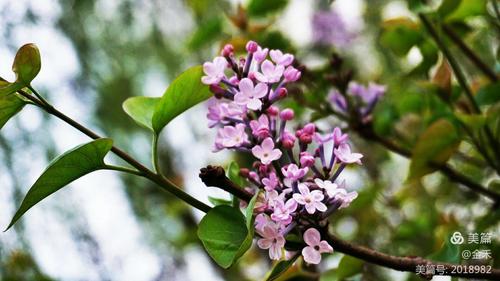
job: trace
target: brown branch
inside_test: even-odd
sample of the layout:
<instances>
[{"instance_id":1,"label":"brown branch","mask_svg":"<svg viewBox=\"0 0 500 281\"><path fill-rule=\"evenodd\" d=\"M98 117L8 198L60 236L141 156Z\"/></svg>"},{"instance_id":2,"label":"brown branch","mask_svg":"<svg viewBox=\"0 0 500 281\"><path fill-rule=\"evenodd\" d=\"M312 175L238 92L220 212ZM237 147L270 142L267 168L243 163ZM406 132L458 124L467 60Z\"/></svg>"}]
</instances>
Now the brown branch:
<instances>
[{"instance_id":1,"label":"brown branch","mask_svg":"<svg viewBox=\"0 0 500 281\"><path fill-rule=\"evenodd\" d=\"M205 168L201 168L199 176L206 186L210 186L215 187L222 189L247 202L251 200L252 195L241 187L232 181L226 176L223 168L219 166L212 166L210 165Z\"/></svg>"},{"instance_id":2,"label":"brown branch","mask_svg":"<svg viewBox=\"0 0 500 281\"><path fill-rule=\"evenodd\" d=\"M500 194L486 188L480 184L474 181L453 169L449 164L430 163L431 166L438 170L450 180L457 183L461 184L466 187L493 200L496 204L500 203ZM408 158L412 158L412 153L409 149L404 148L389 140L381 137L375 133L371 127L366 126L356 131L363 137L363 138L374 141L385 147L387 149L393 152Z\"/></svg>"},{"instance_id":3,"label":"brown branch","mask_svg":"<svg viewBox=\"0 0 500 281\"><path fill-rule=\"evenodd\" d=\"M458 276L466 278L482 278L490 280L499 280L500 276L500 269L492 269L490 273L458 273L457 270L453 271L453 269L464 265L436 262L419 257L402 257L389 255L366 247L357 245L343 240L330 233L323 230L323 235L328 241L334 250L352 256L370 263L378 265L396 270L416 273L417 265L425 265L443 266L448 276ZM209 186L218 187L247 202L251 199L250 193L242 195L240 187L225 176L224 168L218 166L208 166L200 170L200 178ZM427 275L424 277L433 277Z\"/></svg>"}]
</instances>

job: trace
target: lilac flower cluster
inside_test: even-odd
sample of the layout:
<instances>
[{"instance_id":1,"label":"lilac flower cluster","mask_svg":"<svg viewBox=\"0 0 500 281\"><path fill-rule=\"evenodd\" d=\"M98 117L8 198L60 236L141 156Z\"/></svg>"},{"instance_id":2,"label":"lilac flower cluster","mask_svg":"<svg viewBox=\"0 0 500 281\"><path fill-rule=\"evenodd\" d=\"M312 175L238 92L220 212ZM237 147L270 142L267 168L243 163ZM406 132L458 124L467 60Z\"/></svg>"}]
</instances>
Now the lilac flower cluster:
<instances>
[{"instance_id":1,"label":"lilac flower cluster","mask_svg":"<svg viewBox=\"0 0 500 281\"><path fill-rule=\"evenodd\" d=\"M361 121L368 121L375 106L380 99L386 92L386 86L370 82L368 87L353 81L349 83L347 90L345 95L335 89L330 92L328 96L328 99L335 109L341 113L347 114L349 111L349 102L351 103L350 106L352 106L360 117Z\"/></svg>"},{"instance_id":2,"label":"lilac flower cluster","mask_svg":"<svg viewBox=\"0 0 500 281\"><path fill-rule=\"evenodd\" d=\"M345 23L340 14L339 14L334 10L330 10L328 11L319 11L314 14L312 20L313 42L320 45L332 45L339 48L343 48L346 47L355 39L356 35L349 31Z\"/></svg>"},{"instance_id":3,"label":"lilac flower cluster","mask_svg":"<svg viewBox=\"0 0 500 281\"><path fill-rule=\"evenodd\" d=\"M257 159L251 169L241 169L240 174L246 178L251 185L245 189L253 193L259 192L254 211L256 215L255 228L259 238L257 243L260 248L269 250L270 259L277 260L283 258L286 235L292 232L299 234L303 238L305 245L301 253L306 263L317 264L321 261L321 253L329 253L334 250L326 241L322 240L318 226L320 221L324 220L335 210L347 207L357 196L357 192L346 192L345 182L339 183L337 179L344 168L348 165L361 163L362 154L352 152L348 142L348 135L343 134L338 127L326 134L320 134L314 123L309 123L293 131L287 129L287 124L294 119L294 112L289 108L281 110L274 104L287 96L286 84L297 81L302 73L292 66L295 56L276 50L268 50L251 41L246 44L247 56L235 60L234 50L231 45L226 45L219 56L203 65L205 75L201 81L209 86L214 95L210 102L207 116L210 128L217 128L214 150L230 149L247 152Z\"/></svg>"}]
</instances>

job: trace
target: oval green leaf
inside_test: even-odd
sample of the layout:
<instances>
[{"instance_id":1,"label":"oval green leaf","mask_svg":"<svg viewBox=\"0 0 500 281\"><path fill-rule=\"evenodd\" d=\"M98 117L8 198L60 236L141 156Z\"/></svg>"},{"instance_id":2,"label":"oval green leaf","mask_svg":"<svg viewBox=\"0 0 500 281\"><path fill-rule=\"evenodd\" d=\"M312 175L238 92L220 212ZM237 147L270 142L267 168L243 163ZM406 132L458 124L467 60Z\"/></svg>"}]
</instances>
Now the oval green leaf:
<instances>
[{"instance_id":1,"label":"oval green leaf","mask_svg":"<svg viewBox=\"0 0 500 281\"><path fill-rule=\"evenodd\" d=\"M41 68L41 62L40 53L36 45L31 43L22 46L18 51L15 57L12 69L16 74L16 81L21 83L26 86L36 77L39 72Z\"/></svg>"},{"instance_id":2,"label":"oval green leaf","mask_svg":"<svg viewBox=\"0 0 500 281\"><path fill-rule=\"evenodd\" d=\"M275 280L281 276L290 269L300 255L301 254L295 254L291 259L287 260L283 260L277 263L276 264L272 269L268 275L268 276L265 281L271 281Z\"/></svg>"},{"instance_id":3,"label":"oval green leaf","mask_svg":"<svg viewBox=\"0 0 500 281\"><path fill-rule=\"evenodd\" d=\"M152 118L152 125L155 132L159 134L164 127L173 119L188 109L212 96L208 86L201 83L201 78L203 75L202 66L194 66L184 72L173 81L168 88L157 105Z\"/></svg>"},{"instance_id":4,"label":"oval green leaf","mask_svg":"<svg viewBox=\"0 0 500 281\"><path fill-rule=\"evenodd\" d=\"M477 104L481 106L486 105L491 105L499 102L500 100L500 82L495 83L487 85L481 88L480 88L475 97Z\"/></svg>"},{"instance_id":5,"label":"oval green leaf","mask_svg":"<svg viewBox=\"0 0 500 281\"><path fill-rule=\"evenodd\" d=\"M14 223L18 221L20 217L36 204L42 200L75 180L94 171L105 168L104 159L105 155L109 152L113 144L112 140L102 138L77 147L65 153L51 162L47 168L29 190L6 230L8 230Z\"/></svg>"},{"instance_id":6,"label":"oval green leaf","mask_svg":"<svg viewBox=\"0 0 500 281\"><path fill-rule=\"evenodd\" d=\"M0 130L6 124L8 120L16 114L23 108L26 103L20 98L15 94L11 93L5 94L0 93ZM0 80L0 92L3 86L7 86L11 84L3 80Z\"/></svg>"},{"instance_id":7,"label":"oval green leaf","mask_svg":"<svg viewBox=\"0 0 500 281\"><path fill-rule=\"evenodd\" d=\"M452 123L445 119L439 119L428 127L420 136L413 150L411 164L410 163L409 179L417 179L436 170L430 165L433 163L442 164L448 162L447 161L456 150L460 142L460 136L458 131Z\"/></svg>"},{"instance_id":8,"label":"oval green leaf","mask_svg":"<svg viewBox=\"0 0 500 281\"><path fill-rule=\"evenodd\" d=\"M247 237L249 232L247 228L245 218L239 210L226 205L221 205L215 207L208 212L200 222L197 233L205 248L208 253L214 260L217 264L224 268L229 268L237 259L242 251L242 246L246 246Z\"/></svg>"},{"instance_id":9,"label":"oval green leaf","mask_svg":"<svg viewBox=\"0 0 500 281\"><path fill-rule=\"evenodd\" d=\"M152 120L155 109L161 98L145 97L131 97L124 102L122 106L124 110L135 122L144 127L148 129L153 130Z\"/></svg>"}]
</instances>

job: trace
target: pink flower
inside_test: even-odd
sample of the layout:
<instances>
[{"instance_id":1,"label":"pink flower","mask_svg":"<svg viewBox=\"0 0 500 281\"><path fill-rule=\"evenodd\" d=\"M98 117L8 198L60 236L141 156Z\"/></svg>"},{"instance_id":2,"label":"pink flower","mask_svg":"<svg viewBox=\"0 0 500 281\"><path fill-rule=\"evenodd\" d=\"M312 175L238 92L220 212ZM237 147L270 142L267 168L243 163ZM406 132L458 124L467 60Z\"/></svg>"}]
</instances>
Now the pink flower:
<instances>
[{"instance_id":1,"label":"pink flower","mask_svg":"<svg viewBox=\"0 0 500 281\"><path fill-rule=\"evenodd\" d=\"M270 191L275 189L278 185L278 179L276 175L277 174L273 172L269 174L268 178L263 178L262 180L262 184L264 184L264 188L266 191Z\"/></svg>"},{"instance_id":2,"label":"pink flower","mask_svg":"<svg viewBox=\"0 0 500 281\"><path fill-rule=\"evenodd\" d=\"M259 46L258 46L257 50L253 55L254 60L258 63L259 63L263 62L266 58L268 54L268 50L267 48L263 49Z\"/></svg>"},{"instance_id":3,"label":"pink flower","mask_svg":"<svg viewBox=\"0 0 500 281\"><path fill-rule=\"evenodd\" d=\"M324 144L332 140L333 139L333 135L331 134L327 134L324 136L318 133L315 133L313 137L313 138L317 144Z\"/></svg>"},{"instance_id":4,"label":"pink flower","mask_svg":"<svg viewBox=\"0 0 500 281\"><path fill-rule=\"evenodd\" d=\"M252 149L252 152L255 157L259 158L262 163L266 165L270 164L273 161L277 160L281 157L282 153L279 149L274 149L274 143L272 139L268 137L268 138L264 139L261 145L254 146Z\"/></svg>"},{"instance_id":5,"label":"pink flower","mask_svg":"<svg viewBox=\"0 0 500 281\"><path fill-rule=\"evenodd\" d=\"M273 190L269 191L266 191L260 194L257 199L255 206L255 209L262 212L269 208L274 208L276 202L282 200L277 191Z\"/></svg>"},{"instance_id":6,"label":"pink flower","mask_svg":"<svg viewBox=\"0 0 500 281\"><path fill-rule=\"evenodd\" d=\"M268 116L264 114L260 116L258 120L254 120L250 121L250 126L252 130L252 134L256 137L261 138L261 139L266 138L270 136L269 129L269 121Z\"/></svg>"},{"instance_id":7,"label":"pink flower","mask_svg":"<svg viewBox=\"0 0 500 281\"><path fill-rule=\"evenodd\" d=\"M285 225L286 225L290 224L293 218L291 215L297 208L297 203L294 199L290 199L285 203L281 200L279 200L275 201L274 212L271 216L272 220L283 223Z\"/></svg>"},{"instance_id":8,"label":"pink flower","mask_svg":"<svg viewBox=\"0 0 500 281\"><path fill-rule=\"evenodd\" d=\"M317 211L323 212L327 210L327 208L325 204L321 202L324 198L323 193L319 190L310 191L306 184L302 183L299 183L298 186L300 193L293 194L293 198L301 205L305 205L306 210L309 214L313 214Z\"/></svg>"},{"instance_id":9,"label":"pink flower","mask_svg":"<svg viewBox=\"0 0 500 281\"><path fill-rule=\"evenodd\" d=\"M271 50L269 53L271 58L276 64L281 65L285 67L289 65L293 62L294 58L294 56L290 54L286 53L284 54L279 50Z\"/></svg>"},{"instance_id":10,"label":"pink flower","mask_svg":"<svg viewBox=\"0 0 500 281\"><path fill-rule=\"evenodd\" d=\"M256 79L260 81L260 82L269 83L273 83L278 82L281 78L283 74L284 70L284 66L282 65L276 65L276 66L271 62L269 60L265 60L261 65L261 69L262 73L258 72L254 73Z\"/></svg>"},{"instance_id":11,"label":"pink flower","mask_svg":"<svg viewBox=\"0 0 500 281\"><path fill-rule=\"evenodd\" d=\"M307 173L309 169L307 167L303 168L299 168L296 164L290 164L287 166L282 168L281 170L285 178L284 182L286 186L291 187L292 183L297 181L304 177L306 173Z\"/></svg>"},{"instance_id":12,"label":"pink flower","mask_svg":"<svg viewBox=\"0 0 500 281\"><path fill-rule=\"evenodd\" d=\"M234 96L234 100L236 104L242 105L246 105L247 108L254 110L260 110L262 105L260 98L266 96L268 90L268 86L263 83L256 84L255 88L251 79L244 78L240 81L239 86L240 91Z\"/></svg>"},{"instance_id":13,"label":"pink flower","mask_svg":"<svg viewBox=\"0 0 500 281\"><path fill-rule=\"evenodd\" d=\"M261 232L259 234L263 237L257 241L259 248L264 249L269 249L269 257L273 260L277 260L281 259L282 255L282 251L285 244L285 240L283 236L279 233L279 229L277 225L273 223L268 223L263 227Z\"/></svg>"},{"instance_id":14,"label":"pink flower","mask_svg":"<svg viewBox=\"0 0 500 281\"><path fill-rule=\"evenodd\" d=\"M302 251L302 255L304 259L304 261L310 264L319 264L321 260L321 253L333 253L333 248L329 245L327 241L323 240L321 242L321 237L319 231L314 228L310 228L305 231L303 236L304 240L307 245Z\"/></svg>"},{"instance_id":15,"label":"pink flower","mask_svg":"<svg viewBox=\"0 0 500 281\"><path fill-rule=\"evenodd\" d=\"M357 198L358 194L356 191L350 192L348 193L345 189L341 188L339 188L334 196L335 199L339 199L342 200L342 203L339 209L345 208L349 206L353 200Z\"/></svg>"},{"instance_id":16,"label":"pink flower","mask_svg":"<svg viewBox=\"0 0 500 281\"><path fill-rule=\"evenodd\" d=\"M271 222L271 219L265 213L261 213L255 216L255 228L258 232L262 232L264 226Z\"/></svg>"},{"instance_id":17,"label":"pink flower","mask_svg":"<svg viewBox=\"0 0 500 281\"><path fill-rule=\"evenodd\" d=\"M314 180L317 186L320 188L325 190L330 198L333 198L339 193L339 189L337 184L335 183L330 182L332 181L326 180L324 181L318 178Z\"/></svg>"},{"instance_id":18,"label":"pink flower","mask_svg":"<svg viewBox=\"0 0 500 281\"><path fill-rule=\"evenodd\" d=\"M245 113L245 109L235 103L231 103L219 102L220 100L215 98L211 98L208 102L209 106L208 109L207 118L209 121L209 129L219 124L226 124L230 121L225 120L225 118L230 118L240 120L242 120L242 117Z\"/></svg>"},{"instance_id":19,"label":"pink flower","mask_svg":"<svg viewBox=\"0 0 500 281\"><path fill-rule=\"evenodd\" d=\"M203 83L207 85L216 84L220 82L225 76L224 72L226 67L228 63L224 57L215 57L213 61L214 62L205 62L203 65L203 70L206 75L201 78L202 82Z\"/></svg>"},{"instance_id":20,"label":"pink flower","mask_svg":"<svg viewBox=\"0 0 500 281\"><path fill-rule=\"evenodd\" d=\"M291 66L289 66L285 69L284 73L284 77L286 82L294 82L300 79L301 75L301 72L295 68Z\"/></svg>"},{"instance_id":21,"label":"pink flower","mask_svg":"<svg viewBox=\"0 0 500 281\"><path fill-rule=\"evenodd\" d=\"M348 140L348 135L346 134L342 134L342 132L340 128L339 127L335 127L333 131L332 136L334 141L334 145L338 147L340 145L344 143Z\"/></svg>"},{"instance_id":22,"label":"pink flower","mask_svg":"<svg viewBox=\"0 0 500 281\"><path fill-rule=\"evenodd\" d=\"M220 143L222 146L227 148L240 146L248 142L248 137L245 131L246 126L243 124L237 124L234 126L224 126L223 128L219 129L217 138L216 143Z\"/></svg>"},{"instance_id":23,"label":"pink flower","mask_svg":"<svg viewBox=\"0 0 500 281\"><path fill-rule=\"evenodd\" d=\"M357 163L357 164L361 164L361 160L360 160L363 156L362 154L358 153L351 153L351 149L347 143L342 143L338 148L334 149L334 153L337 158L342 162L346 164Z\"/></svg>"}]
</instances>

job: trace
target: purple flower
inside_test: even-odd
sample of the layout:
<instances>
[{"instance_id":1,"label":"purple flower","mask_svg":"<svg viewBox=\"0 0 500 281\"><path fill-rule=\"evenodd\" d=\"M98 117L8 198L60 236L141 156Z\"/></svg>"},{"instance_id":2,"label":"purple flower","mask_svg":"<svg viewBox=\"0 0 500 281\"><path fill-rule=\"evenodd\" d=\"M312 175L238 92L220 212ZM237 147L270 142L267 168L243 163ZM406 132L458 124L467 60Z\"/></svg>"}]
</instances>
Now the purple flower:
<instances>
[{"instance_id":1,"label":"purple flower","mask_svg":"<svg viewBox=\"0 0 500 281\"><path fill-rule=\"evenodd\" d=\"M260 110L262 105L260 98L266 96L268 90L268 86L262 82L258 84L254 87L253 83L249 78L244 78L240 81L239 86L240 92L236 93L234 100L236 104L242 105L246 105L247 108L253 110Z\"/></svg>"},{"instance_id":2,"label":"purple flower","mask_svg":"<svg viewBox=\"0 0 500 281\"><path fill-rule=\"evenodd\" d=\"M234 126L225 126L218 131L219 133L217 137L220 139L215 143L220 143L222 146L227 148L238 147L248 142L248 137L245 131L246 126L243 124L237 124Z\"/></svg>"},{"instance_id":3,"label":"purple flower","mask_svg":"<svg viewBox=\"0 0 500 281\"><path fill-rule=\"evenodd\" d=\"M284 54L279 50L271 50L269 53L271 58L277 65L281 65L285 67L289 65L293 62L294 58L294 56L290 54L286 53Z\"/></svg>"},{"instance_id":4,"label":"purple flower","mask_svg":"<svg viewBox=\"0 0 500 281\"><path fill-rule=\"evenodd\" d=\"M305 231L303 236L304 240L307 245L302 251L302 255L304 259L304 261L310 264L319 264L321 260L321 253L333 253L333 248L329 245L327 241L321 239L320 232L314 228L310 228Z\"/></svg>"},{"instance_id":5,"label":"purple flower","mask_svg":"<svg viewBox=\"0 0 500 281\"><path fill-rule=\"evenodd\" d=\"M278 185L278 179L275 172L271 172L268 176L267 178L263 178L262 181L263 186L264 184L264 188L266 191L270 191L275 189Z\"/></svg>"},{"instance_id":6,"label":"purple flower","mask_svg":"<svg viewBox=\"0 0 500 281\"><path fill-rule=\"evenodd\" d=\"M307 167L303 168L299 168L297 165L292 163L287 166L282 168L281 170L284 177L285 177L284 184L289 187L293 184L292 183L297 181L304 177L306 173L307 173L309 169Z\"/></svg>"},{"instance_id":7,"label":"purple flower","mask_svg":"<svg viewBox=\"0 0 500 281\"><path fill-rule=\"evenodd\" d=\"M266 58L268 54L268 50L267 48L263 49L259 46L258 46L257 50L253 55L254 60L258 63L259 63L263 62Z\"/></svg>"},{"instance_id":8,"label":"purple flower","mask_svg":"<svg viewBox=\"0 0 500 281\"><path fill-rule=\"evenodd\" d=\"M337 90L333 90L329 93L328 98L328 100L339 110L343 112L346 112L347 110L347 102L344 96Z\"/></svg>"},{"instance_id":9,"label":"purple flower","mask_svg":"<svg viewBox=\"0 0 500 281\"><path fill-rule=\"evenodd\" d=\"M291 215L297 208L297 203L294 199L290 199L285 203L281 200L277 200L275 203L274 207L274 211L271 215L271 219L277 222L279 222L285 225L286 225L290 224L293 218Z\"/></svg>"},{"instance_id":10,"label":"purple flower","mask_svg":"<svg viewBox=\"0 0 500 281\"><path fill-rule=\"evenodd\" d=\"M323 194L320 190L316 190L310 191L306 184L302 183L299 183L298 186L300 193L293 194L293 199L298 203L305 206L306 210L309 214L313 214L317 211L323 212L327 210L327 208L325 204L321 202L324 198Z\"/></svg>"},{"instance_id":11,"label":"purple flower","mask_svg":"<svg viewBox=\"0 0 500 281\"><path fill-rule=\"evenodd\" d=\"M239 105L232 103L220 102L220 100L215 98L210 98L209 103L207 117L209 121L208 127L211 128L219 124L227 124L230 122L225 118L229 118L237 120L242 120L242 117L245 113L245 109Z\"/></svg>"},{"instance_id":12,"label":"purple flower","mask_svg":"<svg viewBox=\"0 0 500 281\"><path fill-rule=\"evenodd\" d=\"M318 187L325 190L330 198L334 198L339 192L339 189L337 184L332 182L328 180L324 180L324 181L318 178L317 177L314 181Z\"/></svg>"},{"instance_id":13,"label":"purple flower","mask_svg":"<svg viewBox=\"0 0 500 281\"><path fill-rule=\"evenodd\" d=\"M254 120L250 121L250 126L252 130L252 134L256 137L261 138L261 139L266 138L270 136L269 130L269 120L267 116L268 115L261 115L258 120Z\"/></svg>"},{"instance_id":14,"label":"purple flower","mask_svg":"<svg viewBox=\"0 0 500 281\"><path fill-rule=\"evenodd\" d=\"M313 30L313 41L319 44L324 45L333 45L337 47L341 48L345 47L350 44L355 37L355 35L347 30L344 22L340 16L336 11L332 10L330 11L321 11L314 14L312 22Z\"/></svg>"},{"instance_id":15,"label":"purple flower","mask_svg":"<svg viewBox=\"0 0 500 281\"><path fill-rule=\"evenodd\" d=\"M259 158L262 163L266 165L270 164L273 161L277 160L281 157L282 153L279 149L274 149L274 142L271 138L267 138L265 139L264 139L261 145L257 145L252 148L252 152L255 157Z\"/></svg>"},{"instance_id":16,"label":"purple flower","mask_svg":"<svg viewBox=\"0 0 500 281\"><path fill-rule=\"evenodd\" d=\"M264 249L269 249L269 257L273 260L277 260L281 259L282 255L282 251L285 244L285 240L283 236L279 233L279 229L277 225L273 223L268 223L263 226L262 230L259 234L263 237L257 241L259 248Z\"/></svg>"},{"instance_id":17,"label":"purple flower","mask_svg":"<svg viewBox=\"0 0 500 281\"><path fill-rule=\"evenodd\" d=\"M300 79L301 75L301 72L295 68L291 66L289 66L285 69L284 74L283 73L286 82L294 82Z\"/></svg>"},{"instance_id":18,"label":"purple flower","mask_svg":"<svg viewBox=\"0 0 500 281\"><path fill-rule=\"evenodd\" d=\"M300 161L301 167L309 167L313 166L315 162L315 158L309 153L305 151L300 153Z\"/></svg>"},{"instance_id":19,"label":"purple flower","mask_svg":"<svg viewBox=\"0 0 500 281\"><path fill-rule=\"evenodd\" d=\"M327 134L323 136L321 134L317 133L315 133L313 137L314 141L318 144L324 144L332 140L333 138L333 134Z\"/></svg>"},{"instance_id":20,"label":"purple flower","mask_svg":"<svg viewBox=\"0 0 500 281\"><path fill-rule=\"evenodd\" d=\"M338 147L340 145L344 143L348 140L348 135L346 134L342 134L342 132L340 128L339 127L335 127L333 131L332 136L334 141L334 145Z\"/></svg>"},{"instance_id":21,"label":"purple flower","mask_svg":"<svg viewBox=\"0 0 500 281\"><path fill-rule=\"evenodd\" d=\"M377 100L385 93L386 89L385 85L381 85L371 82L370 82L368 88L363 85L353 81L349 83L348 89L348 93L354 96L359 96L363 101L367 105L372 103Z\"/></svg>"},{"instance_id":22,"label":"purple flower","mask_svg":"<svg viewBox=\"0 0 500 281\"><path fill-rule=\"evenodd\" d=\"M262 73L260 72L255 72L254 74L256 79L260 81L260 82L269 83L274 83L280 81L284 71L284 66L282 65L276 65L276 66L271 62L269 60L265 60L261 65L261 69Z\"/></svg>"},{"instance_id":23,"label":"purple flower","mask_svg":"<svg viewBox=\"0 0 500 281\"><path fill-rule=\"evenodd\" d=\"M206 75L202 77L202 83L207 84L205 85L218 84L225 76L224 71L228 64L225 58L223 57L215 57L213 61L214 62L205 62L203 65L203 70Z\"/></svg>"},{"instance_id":24,"label":"purple flower","mask_svg":"<svg viewBox=\"0 0 500 281\"><path fill-rule=\"evenodd\" d=\"M334 153L337 158L338 159L342 162L346 164L350 164L354 163L361 164L361 160L360 160L363 156L362 154L358 153L352 153L350 147L347 143L342 143L338 148L334 149Z\"/></svg>"}]
</instances>

